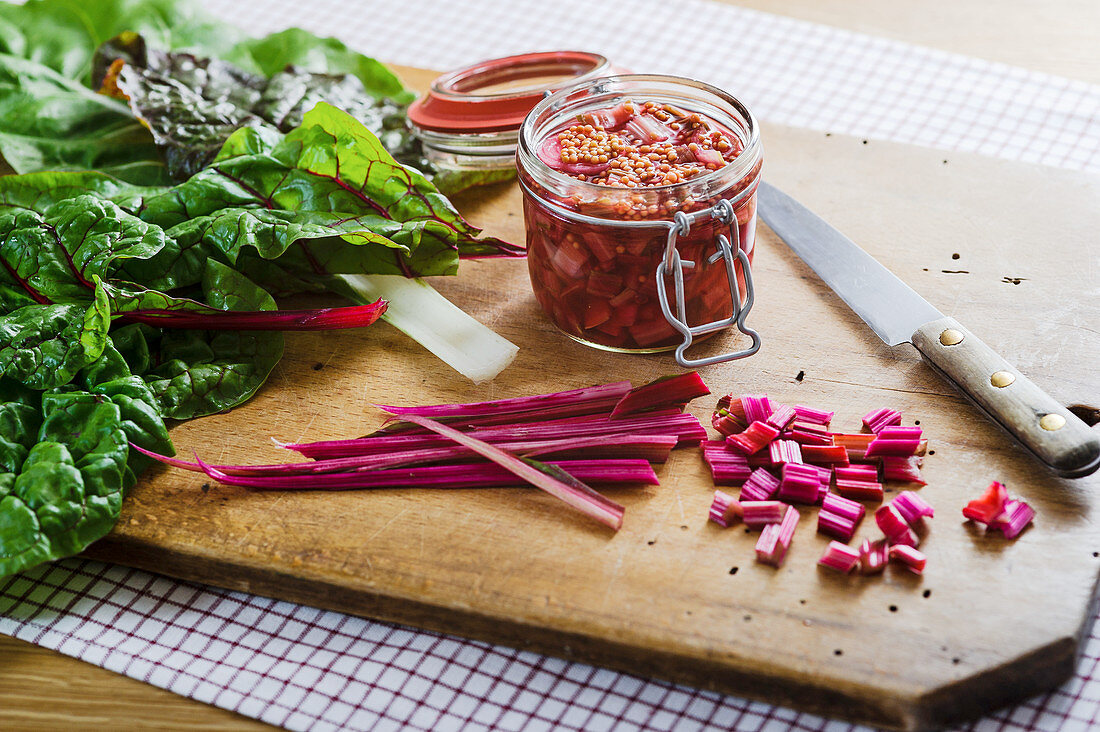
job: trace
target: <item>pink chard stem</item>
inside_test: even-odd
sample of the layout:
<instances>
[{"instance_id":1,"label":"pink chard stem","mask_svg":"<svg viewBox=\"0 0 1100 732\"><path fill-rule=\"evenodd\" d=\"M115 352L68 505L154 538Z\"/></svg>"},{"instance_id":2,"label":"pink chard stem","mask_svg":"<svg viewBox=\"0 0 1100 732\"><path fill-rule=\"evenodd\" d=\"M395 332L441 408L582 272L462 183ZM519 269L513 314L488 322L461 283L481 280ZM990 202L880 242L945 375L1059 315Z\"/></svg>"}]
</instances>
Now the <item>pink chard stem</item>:
<instances>
[{"instance_id":1,"label":"pink chard stem","mask_svg":"<svg viewBox=\"0 0 1100 732\"><path fill-rule=\"evenodd\" d=\"M579 481L566 482L545 472L534 465L489 444L433 420L417 415L404 415L403 419L419 425L472 449L479 454L513 473L526 481L558 498L583 513L615 530L621 527L625 508L601 495Z\"/></svg>"}]
</instances>

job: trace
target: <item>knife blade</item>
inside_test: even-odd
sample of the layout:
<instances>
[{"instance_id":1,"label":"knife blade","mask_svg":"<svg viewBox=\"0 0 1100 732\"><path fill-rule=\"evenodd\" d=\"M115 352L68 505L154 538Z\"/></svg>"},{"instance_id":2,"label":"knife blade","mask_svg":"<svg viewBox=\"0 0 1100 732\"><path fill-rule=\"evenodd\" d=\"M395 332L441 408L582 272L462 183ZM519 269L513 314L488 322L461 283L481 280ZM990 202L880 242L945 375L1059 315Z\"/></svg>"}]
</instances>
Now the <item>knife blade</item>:
<instances>
[{"instance_id":1,"label":"knife blade","mask_svg":"<svg viewBox=\"0 0 1100 732\"><path fill-rule=\"evenodd\" d=\"M953 318L948 318L842 233L786 194L762 181L758 193L758 212L762 220L889 346L911 343L929 365L1051 469L1066 478L1087 476L1100 468L1100 436L1001 357Z\"/></svg>"}]
</instances>

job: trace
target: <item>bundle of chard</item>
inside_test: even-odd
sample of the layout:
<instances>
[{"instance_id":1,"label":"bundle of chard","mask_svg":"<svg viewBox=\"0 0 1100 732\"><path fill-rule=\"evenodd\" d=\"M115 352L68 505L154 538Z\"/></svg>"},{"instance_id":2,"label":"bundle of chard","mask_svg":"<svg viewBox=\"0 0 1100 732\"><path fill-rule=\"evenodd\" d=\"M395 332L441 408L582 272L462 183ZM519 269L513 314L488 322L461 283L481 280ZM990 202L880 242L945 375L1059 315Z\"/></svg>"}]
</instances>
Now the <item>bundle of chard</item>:
<instances>
[{"instance_id":1,"label":"bundle of chard","mask_svg":"<svg viewBox=\"0 0 1100 732\"><path fill-rule=\"evenodd\" d=\"M621 526L624 509L588 486L659 484L651 463L664 463L673 447L700 444L707 436L702 423L683 410L690 400L710 393L696 372L691 372L632 388L629 380L550 394L474 403L404 407L379 405L393 416L383 429L362 438L283 445L309 459L305 462L267 465L209 465L199 459L189 462L136 449L166 464L204 473L223 484L266 490L334 490L407 487L463 488L530 484L545 490L585 514L616 530Z\"/></svg>"},{"instance_id":2,"label":"bundle of chard","mask_svg":"<svg viewBox=\"0 0 1100 732\"><path fill-rule=\"evenodd\" d=\"M758 561L778 567L783 563L800 516L792 504L821 505L816 530L834 539L819 564L847 573L858 566L863 574L879 573L891 558L919 574L924 568L925 558L916 548L923 533L923 518L933 516L932 507L912 491L905 491L875 512L876 522L885 535L880 539L864 541L858 550L847 546L867 511L860 501L882 502L885 480L926 485L919 471L927 445L920 427L901 427L901 413L891 409L878 409L864 416L862 433L833 432L829 426L834 413L800 405L772 404L767 395L729 395L719 399L711 423L725 438L703 443L704 456L717 486L741 486L739 497L717 489L710 510L710 519L725 527L740 519L749 529L762 529L756 548Z\"/></svg>"}]
</instances>

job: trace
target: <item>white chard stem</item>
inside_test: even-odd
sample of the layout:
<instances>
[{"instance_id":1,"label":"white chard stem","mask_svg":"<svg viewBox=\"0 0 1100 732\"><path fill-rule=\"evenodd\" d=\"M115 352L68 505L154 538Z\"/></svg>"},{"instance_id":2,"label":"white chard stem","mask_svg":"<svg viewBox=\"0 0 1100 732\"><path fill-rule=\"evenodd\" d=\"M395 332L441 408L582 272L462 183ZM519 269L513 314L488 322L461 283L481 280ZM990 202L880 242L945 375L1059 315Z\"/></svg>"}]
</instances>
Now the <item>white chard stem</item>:
<instances>
[{"instance_id":1,"label":"white chard stem","mask_svg":"<svg viewBox=\"0 0 1100 732\"><path fill-rule=\"evenodd\" d=\"M423 280L394 275L340 275L336 278L342 281L356 300L366 304L383 297L389 304L383 319L416 341L457 371L476 383L491 380L513 361L519 348L479 322L449 301Z\"/></svg>"}]
</instances>

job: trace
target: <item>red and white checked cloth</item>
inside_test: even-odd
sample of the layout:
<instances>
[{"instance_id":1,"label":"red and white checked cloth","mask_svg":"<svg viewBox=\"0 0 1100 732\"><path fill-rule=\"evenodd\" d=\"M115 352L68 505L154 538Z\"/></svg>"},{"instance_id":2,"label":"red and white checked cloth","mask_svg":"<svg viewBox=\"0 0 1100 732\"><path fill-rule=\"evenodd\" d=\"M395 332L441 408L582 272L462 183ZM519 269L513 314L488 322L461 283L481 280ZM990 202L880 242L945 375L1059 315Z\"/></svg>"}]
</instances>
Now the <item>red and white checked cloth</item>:
<instances>
[{"instance_id":1,"label":"red and white checked cloth","mask_svg":"<svg viewBox=\"0 0 1100 732\"><path fill-rule=\"evenodd\" d=\"M529 653L174 580L134 570L82 560L67 560L0 581L0 631L179 693L290 729L625 729L854 730L855 726L785 709ZM588 0L489 0L479 3L381 0L353 8L344 0L207 0L210 10L256 35L294 25L342 39L356 49L389 62L441 69L523 51L570 48L599 51L626 68L698 77L730 90L769 122L982 154L1100 173L1100 86L701 0L593 3ZM1100 634L1093 628L1075 677L1056 691L997 712L971 726L975 729L1044 730L1082 728L1100 723ZM669 25L686 20L684 44L667 44Z\"/></svg>"}]
</instances>

